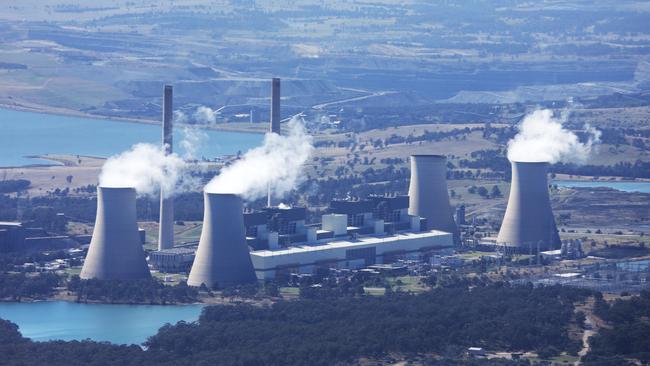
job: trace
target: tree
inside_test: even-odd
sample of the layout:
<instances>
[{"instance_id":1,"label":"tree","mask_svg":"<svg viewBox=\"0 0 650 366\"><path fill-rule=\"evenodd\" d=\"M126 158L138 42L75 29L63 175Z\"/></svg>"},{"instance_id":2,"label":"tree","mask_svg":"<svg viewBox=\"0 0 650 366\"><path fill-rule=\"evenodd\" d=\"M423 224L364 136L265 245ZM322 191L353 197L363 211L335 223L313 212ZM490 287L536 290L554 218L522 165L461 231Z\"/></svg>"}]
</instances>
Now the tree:
<instances>
[{"instance_id":1,"label":"tree","mask_svg":"<svg viewBox=\"0 0 650 366\"><path fill-rule=\"evenodd\" d=\"M488 196L488 189L482 186L480 187L478 187L477 192L481 197L487 198Z\"/></svg>"},{"instance_id":2,"label":"tree","mask_svg":"<svg viewBox=\"0 0 650 366\"><path fill-rule=\"evenodd\" d=\"M498 186L496 185L494 185L491 190L490 196L494 198L503 196Z\"/></svg>"}]
</instances>

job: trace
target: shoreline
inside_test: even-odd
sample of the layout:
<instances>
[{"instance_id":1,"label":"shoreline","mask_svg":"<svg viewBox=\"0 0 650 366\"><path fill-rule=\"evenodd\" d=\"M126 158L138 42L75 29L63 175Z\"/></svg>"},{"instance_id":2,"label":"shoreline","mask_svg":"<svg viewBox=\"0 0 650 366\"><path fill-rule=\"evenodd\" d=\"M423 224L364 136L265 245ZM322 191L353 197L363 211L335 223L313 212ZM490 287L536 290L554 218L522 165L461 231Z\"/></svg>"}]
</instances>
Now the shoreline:
<instances>
[{"instance_id":1,"label":"shoreline","mask_svg":"<svg viewBox=\"0 0 650 366\"><path fill-rule=\"evenodd\" d=\"M12 104L0 103L0 109L22 112L78 118L85 118L100 121L131 123L135 123L149 125L161 125L160 121L137 118L132 118L113 116L106 116L91 114L73 110L59 108L39 106L42 108L31 107L22 105ZM263 135L267 131L234 126L227 126L227 124L207 125L180 123L176 123L175 125L182 128L190 127L199 129L225 132L248 133L252 134ZM262 122L260 125L264 125Z\"/></svg>"}]
</instances>

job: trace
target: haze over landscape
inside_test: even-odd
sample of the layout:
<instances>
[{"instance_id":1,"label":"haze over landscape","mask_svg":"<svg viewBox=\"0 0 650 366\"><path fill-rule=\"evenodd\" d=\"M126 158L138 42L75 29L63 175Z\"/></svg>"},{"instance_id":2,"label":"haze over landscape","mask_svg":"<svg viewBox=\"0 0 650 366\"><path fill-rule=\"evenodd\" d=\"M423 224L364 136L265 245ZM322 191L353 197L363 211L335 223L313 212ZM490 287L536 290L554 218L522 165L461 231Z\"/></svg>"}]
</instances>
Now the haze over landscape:
<instances>
[{"instance_id":1,"label":"haze over landscape","mask_svg":"<svg viewBox=\"0 0 650 366\"><path fill-rule=\"evenodd\" d=\"M0 340L0 365L566 365L644 365L650 362L650 3L644 1L524 0L264 0L28 0L0 3Z\"/></svg>"}]
</instances>

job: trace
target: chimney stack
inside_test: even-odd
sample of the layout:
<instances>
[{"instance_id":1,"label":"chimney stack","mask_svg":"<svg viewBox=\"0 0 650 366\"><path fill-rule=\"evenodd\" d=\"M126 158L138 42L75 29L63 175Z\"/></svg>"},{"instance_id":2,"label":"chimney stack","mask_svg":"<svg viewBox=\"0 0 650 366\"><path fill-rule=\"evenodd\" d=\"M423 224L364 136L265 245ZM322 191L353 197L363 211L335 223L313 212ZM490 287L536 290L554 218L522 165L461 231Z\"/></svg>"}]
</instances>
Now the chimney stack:
<instances>
[{"instance_id":1,"label":"chimney stack","mask_svg":"<svg viewBox=\"0 0 650 366\"><path fill-rule=\"evenodd\" d=\"M449 200L446 177L446 168L447 166L446 157L441 155L414 155L410 156L411 172L409 191L409 214L422 217L427 219L427 230L437 230L452 233L456 243L459 243L459 232L456 224L453 218L453 212Z\"/></svg>"},{"instance_id":2,"label":"chimney stack","mask_svg":"<svg viewBox=\"0 0 650 366\"><path fill-rule=\"evenodd\" d=\"M539 246L541 250L560 249L561 243L551 208L547 178L548 162L518 162L512 161L512 179L508 203L502 224L497 239L497 243L509 247L514 247L520 250L525 251Z\"/></svg>"},{"instance_id":3,"label":"chimney stack","mask_svg":"<svg viewBox=\"0 0 650 366\"><path fill-rule=\"evenodd\" d=\"M171 249L174 244L174 205L172 196L165 197L166 193L161 190L160 195L159 237L158 250ZM164 150L167 155L171 154L173 150L173 89L171 85L165 85L163 99L162 138L162 142Z\"/></svg>"},{"instance_id":4,"label":"chimney stack","mask_svg":"<svg viewBox=\"0 0 650 366\"><path fill-rule=\"evenodd\" d=\"M136 193L134 188L119 188L97 187L97 208L96 219L90 246L80 275L82 279L120 280L150 278L150 274L140 239L136 218Z\"/></svg>"},{"instance_id":5,"label":"chimney stack","mask_svg":"<svg viewBox=\"0 0 650 366\"><path fill-rule=\"evenodd\" d=\"M281 122L280 99L280 78L272 78L272 97L271 104L270 127L270 132L274 133L281 134Z\"/></svg>"},{"instance_id":6,"label":"chimney stack","mask_svg":"<svg viewBox=\"0 0 650 366\"><path fill-rule=\"evenodd\" d=\"M256 277L246 240L243 216L243 205L240 197L233 194L217 194L204 192L204 217L202 231L197 252L188 279L188 285L197 287L204 284L209 288L217 287L221 288L256 282Z\"/></svg>"},{"instance_id":7,"label":"chimney stack","mask_svg":"<svg viewBox=\"0 0 650 366\"><path fill-rule=\"evenodd\" d=\"M272 78L272 95L271 102L270 125L270 132L275 133L279 135L281 134L281 123L280 100L280 78ZM267 202L267 207L272 207L272 188L270 184L268 185Z\"/></svg>"}]
</instances>

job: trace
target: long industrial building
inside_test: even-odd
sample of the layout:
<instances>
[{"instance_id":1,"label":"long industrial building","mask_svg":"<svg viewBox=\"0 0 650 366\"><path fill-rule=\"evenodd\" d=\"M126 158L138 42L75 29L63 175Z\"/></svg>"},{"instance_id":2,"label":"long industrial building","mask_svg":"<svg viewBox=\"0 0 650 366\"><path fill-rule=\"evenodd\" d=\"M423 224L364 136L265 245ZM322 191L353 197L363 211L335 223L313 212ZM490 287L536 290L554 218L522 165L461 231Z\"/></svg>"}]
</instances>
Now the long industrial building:
<instances>
[{"instance_id":1,"label":"long industrial building","mask_svg":"<svg viewBox=\"0 0 650 366\"><path fill-rule=\"evenodd\" d=\"M408 196L373 196L362 200L335 200L330 203L329 214L323 215L320 225L305 225L306 208L267 208L261 211L244 213L248 245L256 249L250 253L258 279L266 280L275 278L278 274L295 273L312 273L321 267L352 268L360 268L375 264L387 263L404 256L409 256L426 250L453 247L453 234L435 230L428 230L426 220L416 216L408 214L409 200Z\"/></svg>"},{"instance_id":2,"label":"long industrial building","mask_svg":"<svg viewBox=\"0 0 650 366\"><path fill-rule=\"evenodd\" d=\"M254 251L250 254L258 279L265 280L272 279L284 273L313 273L319 268L348 268L353 269L366 267L375 264L387 263L406 255L420 252L426 250L447 248L453 246L453 239L452 234L439 231L433 231L417 232L406 231L393 234L376 234L365 236L361 236L351 239L347 236L295 245L284 248Z\"/></svg>"}]
</instances>

